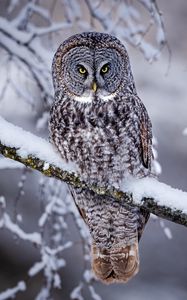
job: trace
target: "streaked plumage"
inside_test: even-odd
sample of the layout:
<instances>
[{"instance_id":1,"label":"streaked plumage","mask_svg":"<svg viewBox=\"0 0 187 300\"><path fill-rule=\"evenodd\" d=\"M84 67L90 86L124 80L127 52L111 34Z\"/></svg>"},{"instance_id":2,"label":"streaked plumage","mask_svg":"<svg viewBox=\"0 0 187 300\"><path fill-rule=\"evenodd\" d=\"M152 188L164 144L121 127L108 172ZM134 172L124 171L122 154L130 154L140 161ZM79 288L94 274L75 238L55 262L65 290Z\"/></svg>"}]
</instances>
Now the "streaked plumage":
<instances>
[{"instance_id":1,"label":"streaked plumage","mask_svg":"<svg viewBox=\"0 0 187 300\"><path fill-rule=\"evenodd\" d=\"M57 148L63 158L76 163L79 170L79 176L85 181L102 185L109 185L120 186L121 182L130 176L134 176L139 178L151 175L151 159L152 155L151 144L152 140L151 123L146 110L143 104L137 95L127 52L125 48L118 39L107 34L93 32L80 34L70 37L58 48L53 61L53 79L55 91L55 99L51 109L51 115L49 125L51 140ZM92 267L97 277L107 283L119 281L125 282L138 272L139 263L138 242L149 215L136 208L126 209L123 203L101 196L100 197L89 191L71 188L72 194L76 204L90 231L93 240L92 249Z\"/></svg>"}]
</instances>

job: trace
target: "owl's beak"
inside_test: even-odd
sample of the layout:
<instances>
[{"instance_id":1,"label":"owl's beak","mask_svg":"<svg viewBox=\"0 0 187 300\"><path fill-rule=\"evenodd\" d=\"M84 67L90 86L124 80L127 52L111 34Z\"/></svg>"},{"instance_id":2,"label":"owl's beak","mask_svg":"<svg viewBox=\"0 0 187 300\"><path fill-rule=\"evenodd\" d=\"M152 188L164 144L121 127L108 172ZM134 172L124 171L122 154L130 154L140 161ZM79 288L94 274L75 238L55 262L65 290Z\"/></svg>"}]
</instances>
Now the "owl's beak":
<instances>
[{"instance_id":1,"label":"owl's beak","mask_svg":"<svg viewBox=\"0 0 187 300\"><path fill-rule=\"evenodd\" d=\"M97 85L95 81L94 81L92 85L92 89L95 93L97 89Z\"/></svg>"}]
</instances>

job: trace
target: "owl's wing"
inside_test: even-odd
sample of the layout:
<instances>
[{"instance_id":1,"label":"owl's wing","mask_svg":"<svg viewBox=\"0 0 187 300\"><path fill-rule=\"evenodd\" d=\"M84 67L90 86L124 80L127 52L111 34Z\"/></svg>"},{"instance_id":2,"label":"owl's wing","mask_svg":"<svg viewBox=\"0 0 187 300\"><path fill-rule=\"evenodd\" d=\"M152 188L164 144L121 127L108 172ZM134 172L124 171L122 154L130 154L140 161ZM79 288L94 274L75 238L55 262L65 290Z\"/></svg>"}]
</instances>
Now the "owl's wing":
<instances>
[{"instance_id":1,"label":"owl's wing","mask_svg":"<svg viewBox=\"0 0 187 300\"><path fill-rule=\"evenodd\" d=\"M151 122L145 108L143 106L142 112L142 116L140 122L140 130L141 152L142 162L145 168L146 167L147 169L151 169L151 161L153 157L152 148L152 128ZM149 218L150 214L149 212L143 209L140 209L140 214L138 232L138 239L140 239L143 232L145 226Z\"/></svg>"},{"instance_id":2,"label":"owl's wing","mask_svg":"<svg viewBox=\"0 0 187 300\"><path fill-rule=\"evenodd\" d=\"M150 216L150 213L147 211L141 208L140 209L139 221L138 232L138 239L139 241L141 237L144 230L146 224Z\"/></svg>"},{"instance_id":3,"label":"owl's wing","mask_svg":"<svg viewBox=\"0 0 187 300\"><path fill-rule=\"evenodd\" d=\"M86 213L83 207L81 207L77 204L78 200L77 202L78 199L77 198L79 193L82 193L82 189L78 188L76 189L70 186L68 186L70 193L79 212L82 218L85 222L86 224L87 222L87 220Z\"/></svg>"},{"instance_id":4,"label":"owl's wing","mask_svg":"<svg viewBox=\"0 0 187 300\"><path fill-rule=\"evenodd\" d=\"M144 115L141 119L140 124L140 134L141 146L141 150L142 162L144 166L148 169L152 168L151 167L152 151L152 139L151 128L151 124L149 118Z\"/></svg>"}]
</instances>

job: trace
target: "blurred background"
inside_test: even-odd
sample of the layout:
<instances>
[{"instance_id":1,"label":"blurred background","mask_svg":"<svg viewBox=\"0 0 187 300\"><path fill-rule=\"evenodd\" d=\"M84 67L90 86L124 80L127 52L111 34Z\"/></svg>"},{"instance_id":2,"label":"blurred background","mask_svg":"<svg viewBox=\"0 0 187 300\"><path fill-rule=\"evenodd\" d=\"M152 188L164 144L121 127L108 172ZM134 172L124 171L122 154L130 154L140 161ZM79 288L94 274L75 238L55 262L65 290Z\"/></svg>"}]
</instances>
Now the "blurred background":
<instances>
[{"instance_id":1,"label":"blurred background","mask_svg":"<svg viewBox=\"0 0 187 300\"><path fill-rule=\"evenodd\" d=\"M186 34L187 22L187 0L172 1L162 0L155 1L149 0L124 1L120 0L97 1L85 0L28 1L20 0L0 0L0 115L15 124L40 136L48 137L47 124L49 109L53 99L53 92L50 69L53 55L59 44L67 37L78 32L93 30L113 33L124 42L128 50L139 96L146 106L152 120L154 135L157 141L158 160L162 168L160 180L175 187L187 191L187 137L182 133L187 126L187 38ZM185 227L155 218L150 219L140 242L140 258L141 262L139 274L127 284L118 284L106 286L94 280L90 272L88 234L69 196L66 185L44 177L36 172L28 170L0 156L0 221L5 220L5 215L10 216L13 224L27 233L39 233L42 244L33 243L33 239L29 237L25 240L8 224L1 222L0 237L0 299L10 299L1 293L10 288L17 287L16 299L55 299L99 300L103 299L114 300L139 300L152 299L187 300L187 232ZM19 292L21 280L25 282L27 289ZM51 249L62 249L57 253L52 253ZM51 200L54 205L49 207Z\"/></svg>"}]
</instances>

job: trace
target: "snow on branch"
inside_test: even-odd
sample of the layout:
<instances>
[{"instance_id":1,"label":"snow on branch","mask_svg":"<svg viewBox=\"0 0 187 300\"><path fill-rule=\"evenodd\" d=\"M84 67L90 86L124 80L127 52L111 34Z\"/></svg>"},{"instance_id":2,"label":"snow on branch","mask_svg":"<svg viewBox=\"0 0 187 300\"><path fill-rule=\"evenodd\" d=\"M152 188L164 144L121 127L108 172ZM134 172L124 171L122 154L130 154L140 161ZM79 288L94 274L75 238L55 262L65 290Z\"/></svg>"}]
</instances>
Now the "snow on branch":
<instances>
[{"instance_id":1,"label":"snow on branch","mask_svg":"<svg viewBox=\"0 0 187 300\"><path fill-rule=\"evenodd\" d=\"M89 11L92 21L97 20L104 30L114 35L118 36L121 40L125 40L131 45L138 48L143 54L146 59L151 62L157 59L166 45L170 57L171 56L170 49L166 38L166 34L162 18L162 14L160 11L156 1L148 0L137 0L135 1L141 5L137 10L135 3L132 5L131 1L120 1L117 6L115 0L111 0L109 5L107 5L107 1L100 1L99 3L89 0L85 0L85 2ZM151 43L147 40L145 38L153 27L156 31L155 38L155 42ZM142 8L144 9L144 13L147 12L149 17L149 21L147 25L142 17L143 13Z\"/></svg>"},{"instance_id":2,"label":"snow on branch","mask_svg":"<svg viewBox=\"0 0 187 300\"><path fill-rule=\"evenodd\" d=\"M26 290L26 286L25 282L22 281L18 283L16 287L7 289L7 290L1 293L0 294L0 300L11 299L13 299L17 293L21 291L25 291Z\"/></svg>"},{"instance_id":3,"label":"snow on branch","mask_svg":"<svg viewBox=\"0 0 187 300\"><path fill-rule=\"evenodd\" d=\"M112 187L104 187L86 183L79 178L76 173L77 169L75 164L71 163L66 163L60 156L49 142L6 121L0 117L0 153L6 157L22 163L26 166L36 170L47 176L56 178L66 182L76 187L80 187L94 191L96 194L108 197L109 198L114 198L119 201L123 201L127 206L136 206L146 210L158 216L182 225L187 226L187 193L171 187L152 178L134 179L125 180L119 189Z\"/></svg>"}]
</instances>

